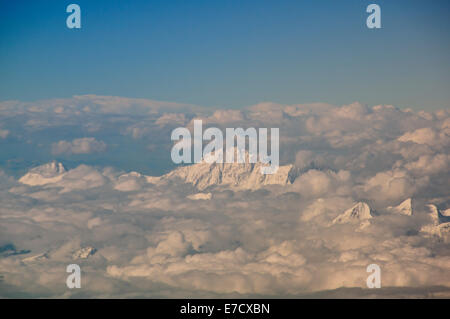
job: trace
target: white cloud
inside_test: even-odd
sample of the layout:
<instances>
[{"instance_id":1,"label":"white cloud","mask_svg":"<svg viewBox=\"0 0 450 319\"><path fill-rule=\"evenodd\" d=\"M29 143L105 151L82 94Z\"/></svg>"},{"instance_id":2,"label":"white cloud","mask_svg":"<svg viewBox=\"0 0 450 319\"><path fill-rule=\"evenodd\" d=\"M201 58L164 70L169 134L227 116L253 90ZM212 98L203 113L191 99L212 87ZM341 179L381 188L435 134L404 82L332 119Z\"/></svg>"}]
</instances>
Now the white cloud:
<instances>
[{"instance_id":1,"label":"white cloud","mask_svg":"<svg viewBox=\"0 0 450 319\"><path fill-rule=\"evenodd\" d=\"M22 126L10 130L23 133L23 139L47 145L45 137L57 130L79 129L81 133L89 131L92 137L79 139L68 138L53 145L54 154L87 154L100 151L109 152L100 136L117 136L117 145L133 152L133 157L145 159L161 145L170 145L170 127L188 124L194 117L230 127L280 127L280 165L295 164L289 172L293 181L283 180L277 184L263 185L260 175L242 174L242 170L204 167L200 170L185 168L161 178L145 176L141 166L126 169L93 167L71 159L67 170L55 163L32 169L25 179L13 178L0 171L0 248L11 243L15 246L14 254L0 253L0 267L4 280L0 284L0 296L27 294L34 297L178 297L307 296L316 292L340 296L437 296L450 296L449 234L423 232L431 223L427 204L435 204L443 212L449 209L449 143L450 113L446 110L431 113L397 109L389 104L370 107L357 103L339 107L326 104L306 104L284 105L266 102L240 110L219 110L144 100L93 96L78 96L71 99L61 99L31 103L0 102L0 115L16 115ZM84 247L94 247L98 251L81 262L85 283L82 292L69 291L65 286L65 266L72 262L73 253ZM365 202L373 211L373 216L364 228L352 223L332 224L333 220L359 202ZM372 263L381 265L383 290L366 292L366 266ZM397 205L412 197L412 216L394 213L388 207ZM36 162L36 156L30 152L25 165ZM142 139L150 139L141 143L142 151L132 147ZM351 287L360 289L325 292L334 289ZM148 168L163 164L148 160ZM101 165L115 165L114 160L109 164L106 155ZM24 262L30 255L43 257ZM155 145L151 152L144 146ZM240 189L236 184L249 186Z\"/></svg>"},{"instance_id":2,"label":"white cloud","mask_svg":"<svg viewBox=\"0 0 450 319\"><path fill-rule=\"evenodd\" d=\"M435 142L438 136L434 130L430 128L424 128L409 132L408 132L398 138L399 141L404 142L408 142L410 141L419 144L426 144L433 145Z\"/></svg>"},{"instance_id":3,"label":"white cloud","mask_svg":"<svg viewBox=\"0 0 450 319\"><path fill-rule=\"evenodd\" d=\"M302 195L306 197L319 197L331 192L341 195L350 192L349 183L351 183L349 171L340 171L336 173L332 171L321 171L312 169L296 178L292 188L295 189Z\"/></svg>"},{"instance_id":4,"label":"white cloud","mask_svg":"<svg viewBox=\"0 0 450 319\"><path fill-rule=\"evenodd\" d=\"M56 155L59 154L87 154L97 152L102 152L106 150L106 145L103 141L99 141L92 137L90 138L81 138L75 139L70 142L63 140L53 144L52 147L52 153Z\"/></svg>"},{"instance_id":5,"label":"white cloud","mask_svg":"<svg viewBox=\"0 0 450 319\"><path fill-rule=\"evenodd\" d=\"M444 174L448 172L449 168L450 160L450 154L437 154L435 155L423 155L418 158L417 161L410 162L405 164L405 168L412 171L415 174L419 176L424 176L442 173Z\"/></svg>"}]
</instances>

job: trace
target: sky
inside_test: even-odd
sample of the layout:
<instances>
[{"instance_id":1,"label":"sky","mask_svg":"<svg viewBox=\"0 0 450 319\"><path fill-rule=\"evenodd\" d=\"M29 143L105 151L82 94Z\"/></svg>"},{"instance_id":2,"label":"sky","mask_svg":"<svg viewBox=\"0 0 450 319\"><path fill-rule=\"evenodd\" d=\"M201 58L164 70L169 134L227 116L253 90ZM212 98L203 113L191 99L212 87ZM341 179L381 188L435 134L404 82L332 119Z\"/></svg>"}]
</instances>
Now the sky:
<instances>
[{"instance_id":1,"label":"sky","mask_svg":"<svg viewBox=\"0 0 450 319\"><path fill-rule=\"evenodd\" d=\"M85 94L110 95L194 104L208 107L239 108L265 101L285 104L319 102L341 105L357 101L370 105L389 104L402 108L433 110L450 107L450 47L449 43L450 21L450 3L446 1L375 1L381 8L382 29L366 28L366 6L374 1L234 1L32 1L8 1L0 0L0 101L11 100L29 101ZM72 2L81 6L82 29L66 28L66 8Z\"/></svg>"}]
</instances>

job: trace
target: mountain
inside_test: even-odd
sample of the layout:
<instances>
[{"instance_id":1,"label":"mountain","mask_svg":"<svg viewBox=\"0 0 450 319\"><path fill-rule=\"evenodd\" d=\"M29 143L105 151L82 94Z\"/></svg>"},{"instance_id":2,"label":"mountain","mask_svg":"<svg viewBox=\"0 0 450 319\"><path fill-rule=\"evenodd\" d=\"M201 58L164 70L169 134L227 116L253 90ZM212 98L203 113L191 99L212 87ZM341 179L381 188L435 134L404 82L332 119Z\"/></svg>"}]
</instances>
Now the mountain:
<instances>
[{"instance_id":1,"label":"mountain","mask_svg":"<svg viewBox=\"0 0 450 319\"><path fill-rule=\"evenodd\" d=\"M25 263L29 263L38 262L44 260L49 259L48 253L46 252L23 259L22 258L22 262Z\"/></svg>"},{"instance_id":2,"label":"mountain","mask_svg":"<svg viewBox=\"0 0 450 319\"><path fill-rule=\"evenodd\" d=\"M426 207L428 211L428 215L431 221L429 225L438 226L440 223L440 214L439 210L435 205L431 204L430 204L426 206Z\"/></svg>"},{"instance_id":3,"label":"mountain","mask_svg":"<svg viewBox=\"0 0 450 319\"><path fill-rule=\"evenodd\" d=\"M64 166L60 163L55 161L33 168L26 174L19 179L19 182L32 186L49 184L50 183L54 183L60 181L66 173Z\"/></svg>"},{"instance_id":4,"label":"mountain","mask_svg":"<svg viewBox=\"0 0 450 319\"><path fill-rule=\"evenodd\" d=\"M364 227L368 225L368 220L372 218L372 211L368 204L364 202L359 202L335 218L332 222L332 224L355 223L359 222L363 222Z\"/></svg>"},{"instance_id":5,"label":"mountain","mask_svg":"<svg viewBox=\"0 0 450 319\"><path fill-rule=\"evenodd\" d=\"M450 217L442 214L439 210L436 205L430 204L426 206L428 215L429 222L421 227L421 231L430 235L434 235L442 238L446 237L450 239Z\"/></svg>"},{"instance_id":6,"label":"mountain","mask_svg":"<svg viewBox=\"0 0 450 319\"><path fill-rule=\"evenodd\" d=\"M441 212L441 213L443 216L450 217L450 208L442 211Z\"/></svg>"},{"instance_id":7,"label":"mountain","mask_svg":"<svg viewBox=\"0 0 450 319\"><path fill-rule=\"evenodd\" d=\"M75 251L72 257L74 259L86 259L90 256L95 254L97 250L95 248L88 246L89 247L85 247L78 249L80 250Z\"/></svg>"},{"instance_id":8,"label":"mountain","mask_svg":"<svg viewBox=\"0 0 450 319\"><path fill-rule=\"evenodd\" d=\"M394 207L390 206L386 209L389 211L393 213L404 214L402 215L412 216L412 202L411 198L409 198L405 200L397 206Z\"/></svg>"},{"instance_id":9,"label":"mountain","mask_svg":"<svg viewBox=\"0 0 450 319\"><path fill-rule=\"evenodd\" d=\"M160 177L147 177L147 181L151 183L156 183L167 180L180 180L185 183L189 183L195 186L198 190L203 190L211 186L221 185L236 189L248 189L255 190L267 185L284 185L291 184L297 176L297 170L291 165L280 166L275 174L261 174L260 168L264 165L260 163L211 163L202 162L196 164L180 167Z\"/></svg>"},{"instance_id":10,"label":"mountain","mask_svg":"<svg viewBox=\"0 0 450 319\"><path fill-rule=\"evenodd\" d=\"M280 166L274 174L261 174L262 163L257 163L209 163L203 162L191 165L179 167L168 173L162 176L157 177L141 175L140 173L132 172L120 175L117 179L112 179L116 190L127 192L139 190L147 183L156 184L167 181L179 182L192 184L199 190L203 190L211 186L225 186L236 189L248 189L255 190L267 185L284 185L291 184L298 175L297 170L293 165ZM71 183L80 184L85 179L91 180L92 179L99 180L106 176L92 168L82 165L69 171L65 170L64 166L60 163L54 161L49 163L33 168L18 180L22 183L31 186L52 184L71 189ZM83 185L77 188L87 188ZM95 183L88 183L92 186Z\"/></svg>"}]
</instances>

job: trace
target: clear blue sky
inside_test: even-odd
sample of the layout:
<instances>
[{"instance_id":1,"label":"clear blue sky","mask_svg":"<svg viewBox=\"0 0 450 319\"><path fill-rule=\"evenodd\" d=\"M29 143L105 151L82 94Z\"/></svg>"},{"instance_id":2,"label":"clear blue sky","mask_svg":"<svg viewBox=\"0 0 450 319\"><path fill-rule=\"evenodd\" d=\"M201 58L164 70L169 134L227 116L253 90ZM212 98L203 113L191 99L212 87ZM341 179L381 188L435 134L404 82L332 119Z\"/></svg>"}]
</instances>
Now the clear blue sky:
<instances>
[{"instance_id":1,"label":"clear blue sky","mask_svg":"<svg viewBox=\"0 0 450 319\"><path fill-rule=\"evenodd\" d=\"M326 102L337 104L359 101L370 105L384 104L425 109L450 108L450 0L416 1L311 0L275 1L220 0L108 1L95 0L47 1L0 0L0 100L30 100L86 94L113 95L192 103L205 106L238 107L264 101L284 103ZM367 14L364 9L371 3L380 4L382 11L382 30L369 30L365 24ZM82 11L82 30L67 29L65 7L71 3L79 4Z\"/></svg>"}]
</instances>

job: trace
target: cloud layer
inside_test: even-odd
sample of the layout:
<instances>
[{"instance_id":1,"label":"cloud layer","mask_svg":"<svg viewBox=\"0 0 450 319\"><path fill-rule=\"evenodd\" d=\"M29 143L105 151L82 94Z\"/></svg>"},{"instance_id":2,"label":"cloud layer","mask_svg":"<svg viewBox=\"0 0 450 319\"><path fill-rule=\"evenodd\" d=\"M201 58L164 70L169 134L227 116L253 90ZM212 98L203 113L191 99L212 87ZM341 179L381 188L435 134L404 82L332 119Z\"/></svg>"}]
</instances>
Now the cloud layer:
<instances>
[{"instance_id":1,"label":"cloud layer","mask_svg":"<svg viewBox=\"0 0 450 319\"><path fill-rule=\"evenodd\" d=\"M54 155L63 154L87 154L95 152L103 152L106 148L106 144L102 141L98 141L94 138L79 138L74 140L71 142L65 141L63 140L53 144L52 147L52 152Z\"/></svg>"},{"instance_id":2,"label":"cloud layer","mask_svg":"<svg viewBox=\"0 0 450 319\"><path fill-rule=\"evenodd\" d=\"M0 127L9 132L0 143L13 142L22 145L38 145L50 158L59 156L66 169L54 164L32 170L21 179L30 168L46 162L31 151L20 154L25 171L18 175L0 172L0 252L0 296L63 297L198 297L259 296L311 296L318 293L330 296L450 296L450 240L445 213L449 206L450 111L443 110L430 113L399 109L386 105L369 107L359 103L337 106L322 103L291 105L263 103L240 110L215 110L187 105L112 97L80 96L75 98L27 103L9 101L0 103ZM140 169L140 160L155 156L145 164L159 169L160 175L173 169L170 159L170 131L177 126L192 128L193 118L203 119L207 126L226 127L280 127L280 164L294 164L296 175L292 182L241 189L218 183L201 189L174 174L169 178L150 177ZM83 272L82 289L67 290L65 266L78 262ZM370 206L371 219L332 223L336 218L359 203L367 213ZM382 271L382 290L368 292L366 266L378 263ZM393 208L411 197L411 216ZM124 153L133 169L117 166L117 153ZM85 259L73 259L87 246L97 250ZM7 172L18 159L12 155L3 161ZM156 154L167 154L158 163Z\"/></svg>"}]
</instances>

